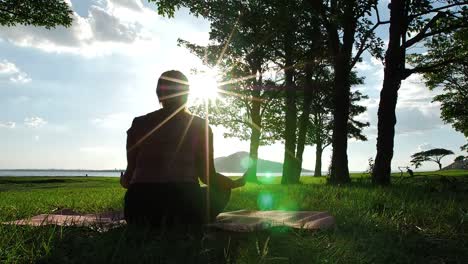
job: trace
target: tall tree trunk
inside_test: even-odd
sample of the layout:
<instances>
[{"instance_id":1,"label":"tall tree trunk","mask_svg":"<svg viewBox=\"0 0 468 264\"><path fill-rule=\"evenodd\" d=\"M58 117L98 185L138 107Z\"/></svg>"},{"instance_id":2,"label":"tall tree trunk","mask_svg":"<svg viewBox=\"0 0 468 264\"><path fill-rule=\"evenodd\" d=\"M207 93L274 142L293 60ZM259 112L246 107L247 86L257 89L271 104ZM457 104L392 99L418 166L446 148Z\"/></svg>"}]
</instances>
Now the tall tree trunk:
<instances>
[{"instance_id":1,"label":"tall tree trunk","mask_svg":"<svg viewBox=\"0 0 468 264\"><path fill-rule=\"evenodd\" d=\"M252 128L250 139L250 148L249 157L250 159L248 171L246 180L249 182L258 182L257 174L258 160L258 151L260 143L260 132L257 128Z\"/></svg>"},{"instance_id":2,"label":"tall tree trunk","mask_svg":"<svg viewBox=\"0 0 468 264\"><path fill-rule=\"evenodd\" d=\"M373 183L379 185L386 185L390 184L391 167L391 163L393 156L394 138L395 132L396 116L395 112L396 108L398 93L403 77L404 64L405 60L405 51L400 42L405 30L405 0L393 0L391 4L390 17L390 32L389 43L385 58L384 80L382 89L380 95L380 99L378 113L378 127L377 150L372 177Z\"/></svg>"},{"instance_id":3,"label":"tall tree trunk","mask_svg":"<svg viewBox=\"0 0 468 264\"><path fill-rule=\"evenodd\" d=\"M350 66L352 55L352 51L355 38L356 26L357 22L355 12L358 2L357 0L343 1L344 5L344 10L341 20L343 29L341 34L336 25L329 25L327 30L329 35L329 45L333 60L335 74L334 75L333 103L334 107L333 116L334 119L333 124L332 146L333 148L330 177L329 182L333 184L341 184L350 182L348 165L347 148L348 125L350 101L350 74L351 70ZM342 35L342 43L341 43L339 35Z\"/></svg>"},{"instance_id":4,"label":"tall tree trunk","mask_svg":"<svg viewBox=\"0 0 468 264\"><path fill-rule=\"evenodd\" d=\"M306 137L308 130L308 125L310 117L312 100L312 71L311 67L308 63L305 68L306 75L306 79L304 89L304 98L302 107L302 111L299 122L298 137L297 147L296 154L296 166L294 172L293 178L294 182L299 182L302 169L303 154L305 147Z\"/></svg>"},{"instance_id":5,"label":"tall tree trunk","mask_svg":"<svg viewBox=\"0 0 468 264\"><path fill-rule=\"evenodd\" d=\"M246 181L253 182L258 182L257 173L258 155L258 151L260 143L261 131L261 114L260 116L261 108L261 102L258 100L252 100L252 107L250 112L251 122L250 152L249 153L250 162ZM255 98L260 98L260 87L262 84L262 78L261 73L256 81L254 89L251 95ZM260 73L261 69L258 65L256 73Z\"/></svg>"},{"instance_id":6,"label":"tall tree trunk","mask_svg":"<svg viewBox=\"0 0 468 264\"><path fill-rule=\"evenodd\" d=\"M442 164L439 162L437 162L438 166L439 166L439 170L442 170Z\"/></svg>"},{"instance_id":7,"label":"tall tree trunk","mask_svg":"<svg viewBox=\"0 0 468 264\"><path fill-rule=\"evenodd\" d=\"M292 31L287 31L285 35L285 79L286 99L286 103L285 131L284 135L285 139L285 148L282 177L281 182L283 184L297 183L296 179L293 178L295 167L297 166L295 158L296 142L297 111L296 106L296 88L294 84L293 77L294 69L293 71L292 46Z\"/></svg>"},{"instance_id":8,"label":"tall tree trunk","mask_svg":"<svg viewBox=\"0 0 468 264\"><path fill-rule=\"evenodd\" d=\"M323 147L323 143L321 138L317 138L316 147L316 156L315 163L314 176L319 177L323 175L321 173L322 169L322 161Z\"/></svg>"},{"instance_id":9,"label":"tall tree trunk","mask_svg":"<svg viewBox=\"0 0 468 264\"><path fill-rule=\"evenodd\" d=\"M332 145L333 149L331 169L331 173L329 181L333 184L349 183L350 181L348 166L347 147L348 124L350 97L350 73L348 69L349 61L343 57L346 55L340 53L335 59L334 67L335 67L334 89L333 93L334 109L333 113L334 119L333 126Z\"/></svg>"}]
</instances>

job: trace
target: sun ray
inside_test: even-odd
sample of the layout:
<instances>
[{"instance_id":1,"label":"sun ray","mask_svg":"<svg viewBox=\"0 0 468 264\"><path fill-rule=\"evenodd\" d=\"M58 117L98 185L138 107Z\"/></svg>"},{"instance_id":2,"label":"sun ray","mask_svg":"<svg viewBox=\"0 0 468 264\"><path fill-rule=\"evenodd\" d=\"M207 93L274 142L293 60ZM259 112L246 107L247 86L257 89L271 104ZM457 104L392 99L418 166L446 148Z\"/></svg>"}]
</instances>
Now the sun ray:
<instances>
[{"instance_id":1,"label":"sun ray","mask_svg":"<svg viewBox=\"0 0 468 264\"><path fill-rule=\"evenodd\" d=\"M218 92L221 93L234 96L245 99L252 101L266 102L265 101L265 99L260 98L252 96L249 96L245 95L230 91L226 91L221 89L218 89Z\"/></svg>"},{"instance_id":2,"label":"sun ray","mask_svg":"<svg viewBox=\"0 0 468 264\"><path fill-rule=\"evenodd\" d=\"M172 98L184 95L189 94L189 91L182 91L184 92L180 92L165 96L160 97L159 100L160 101L161 101Z\"/></svg>"},{"instance_id":3,"label":"sun ray","mask_svg":"<svg viewBox=\"0 0 468 264\"><path fill-rule=\"evenodd\" d=\"M258 125L252 122L253 121L249 119L245 121L250 124L252 127L258 131L261 131L261 127Z\"/></svg>"},{"instance_id":4,"label":"sun ray","mask_svg":"<svg viewBox=\"0 0 468 264\"><path fill-rule=\"evenodd\" d=\"M221 60L224 55L231 40L235 30L240 18L240 15L239 15L235 23L233 28L232 29L226 42L219 56L218 57L217 61L215 65L215 67L217 67L221 61Z\"/></svg>"},{"instance_id":5,"label":"sun ray","mask_svg":"<svg viewBox=\"0 0 468 264\"><path fill-rule=\"evenodd\" d=\"M177 109L170 115L167 117L160 123L151 130L140 139L132 146L129 148L128 148L127 152L131 152L133 150L138 146L156 131L160 128L171 119L178 113L186 107L186 104L184 104Z\"/></svg>"},{"instance_id":6,"label":"sun ray","mask_svg":"<svg viewBox=\"0 0 468 264\"><path fill-rule=\"evenodd\" d=\"M162 79L177 83L187 85L189 85L189 82L175 78L170 77L166 76L161 76L160 79Z\"/></svg>"},{"instance_id":7,"label":"sun ray","mask_svg":"<svg viewBox=\"0 0 468 264\"><path fill-rule=\"evenodd\" d=\"M231 84L247 80L256 78L256 74L251 74L253 75L249 75L237 78L222 82L219 83L219 86L223 86L227 84Z\"/></svg>"},{"instance_id":8,"label":"sun ray","mask_svg":"<svg viewBox=\"0 0 468 264\"><path fill-rule=\"evenodd\" d=\"M205 176L207 188L206 207L207 220L210 220L210 190L210 170L209 172L210 164L210 155L209 150L210 152L209 141L209 102L207 99L205 102L205 156Z\"/></svg>"},{"instance_id":9,"label":"sun ray","mask_svg":"<svg viewBox=\"0 0 468 264\"><path fill-rule=\"evenodd\" d=\"M195 116L191 115L189 121L188 121L183 133L183 134L180 139L178 145L177 145L175 153L177 154L178 153L183 142L188 131L188 129L189 129L194 117Z\"/></svg>"},{"instance_id":10,"label":"sun ray","mask_svg":"<svg viewBox=\"0 0 468 264\"><path fill-rule=\"evenodd\" d=\"M251 79L257 78L257 73L249 75L248 75L234 79L228 80L229 81L224 81L219 83L219 86L223 86L229 84L233 84L238 82L245 81ZM287 66L288 67L283 67L277 70L276 73L289 69L293 69L302 67L309 62L302 61L304 62L299 62L293 65Z\"/></svg>"}]
</instances>

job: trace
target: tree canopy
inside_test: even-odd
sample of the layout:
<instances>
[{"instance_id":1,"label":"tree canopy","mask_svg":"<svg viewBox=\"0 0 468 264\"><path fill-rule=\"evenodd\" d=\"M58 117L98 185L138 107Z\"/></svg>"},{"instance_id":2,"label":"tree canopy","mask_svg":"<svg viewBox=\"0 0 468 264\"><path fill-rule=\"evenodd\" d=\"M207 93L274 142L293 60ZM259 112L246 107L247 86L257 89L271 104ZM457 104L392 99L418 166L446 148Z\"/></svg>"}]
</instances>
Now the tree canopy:
<instances>
[{"instance_id":1,"label":"tree canopy","mask_svg":"<svg viewBox=\"0 0 468 264\"><path fill-rule=\"evenodd\" d=\"M305 144L315 144L322 149L330 143L333 147L332 163L329 182L337 184L350 182L347 151L348 137L366 140L361 131L368 123L356 121L354 117L365 111L365 107L353 104L366 97L359 92L350 92L353 81L353 68L366 51L376 58L385 60L384 79L379 100L377 150L373 174L373 184L389 185L393 153L398 93L402 80L414 73L426 74L435 87L445 84L444 93L435 99L443 104L442 114L445 121L454 124L459 131L463 130L466 117L466 101L462 95L466 75L466 39L467 1L457 0L427 0L417 1L395 0L389 4L390 20L381 20L382 4L377 0L336 0L320 1L308 0L296 1L276 0L270 1L254 0L250 1L220 0L207 1L185 0L148 0L157 4L158 13L172 17L176 9L186 6L192 14L206 18L211 22L210 43L207 47L198 47L186 42L182 44L207 62L222 68L225 83L233 79L237 84L224 87L246 98L261 100L240 100L234 97L219 110L220 123L230 123L232 128L229 135L259 143L264 139L282 139L285 147L282 183L297 183ZM389 42L384 59L383 42L376 34L378 26L389 24ZM282 74L280 80L264 80L264 73L271 72L272 65L276 67L275 72ZM279 99L278 94L284 100L276 100L271 112L272 122L268 121L266 100ZM272 96L263 89L268 81L281 92ZM330 76L328 85L323 85L320 80L325 75L315 76L324 68ZM426 52L420 52L419 44L426 44ZM251 151L256 151L258 144L251 144ZM415 159L418 164L429 159ZM245 128L250 129L250 135L244 132ZM409 54L415 50L419 55ZM440 164L440 158L434 159Z\"/></svg>"},{"instance_id":2,"label":"tree canopy","mask_svg":"<svg viewBox=\"0 0 468 264\"><path fill-rule=\"evenodd\" d=\"M454 153L450 150L445 149L441 148L436 148L425 151L418 152L412 155L411 158L412 158L411 163L417 168L421 166L423 162L430 161L432 161L438 164L440 170L441 169L442 169L441 159L446 156L449 155L453 155Z\"/></svg>"},{"instance_id":3,"label":"tree canopy","mask_svg":"<svg viewBox=\"0 0 468 264\"><path fill-rule=\"evenodd\" d=\"M48 29L61 25L67 27L71 25L73 19L72 18L73 13L68 4L63 0L36 0L32 1L18 0L0 0L0 25L5 26L25 25L42 26Z\"/></svg>"},{"instance_id":4,"label":"tree canopy","mask_svg":"<svg viewBox=\"0 0 468 264\"><path fill-rule=\"evenodd\" d=\"M451 124L456 130L468 137L468 40L468 29L464 28L453 32L449 32L433 38L425 44L429 52L424 55L416 55L412 57L412 63L419 68L428 68L432 65L439 65L439 70L435 71L427 72L423 75L427 85L430 89L441 88L445 92L434 97L434 102L441 102L441 116L444 121Z\"/></svg>"}]
</instances>

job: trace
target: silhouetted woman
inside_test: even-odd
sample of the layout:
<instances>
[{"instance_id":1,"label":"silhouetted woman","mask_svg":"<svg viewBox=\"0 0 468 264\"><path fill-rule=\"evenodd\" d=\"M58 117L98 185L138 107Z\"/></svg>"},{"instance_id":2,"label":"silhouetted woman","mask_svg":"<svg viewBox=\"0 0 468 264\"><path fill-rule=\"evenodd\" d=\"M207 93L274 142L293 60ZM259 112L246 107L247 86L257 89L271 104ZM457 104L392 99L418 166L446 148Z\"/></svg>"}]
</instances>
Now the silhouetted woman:
<instances>
[{"instance_id":1,"label":"silhouetted woman","mask_svg":"<svg viewBox=\"0 0 468 264\"><path fill-rule=\"evenodd\" d=\"M128 189L125 195L124 214L128 224L150 224L154 226L182 224L200 224L211 221L223 210L229 200L231 189L245 185L244 176L236 182L216 172L214 167L213 152L213 138L211 129L205 120L189 113L186 108L189 87L187 78L180 71L167 71L162 74L158 81L156 92L162 109L147 114L134 119L130 128L127 132L127 168L120 180L122 186ZM208 186L200 188L199 179Z\"/></svg>"}]
</instances>

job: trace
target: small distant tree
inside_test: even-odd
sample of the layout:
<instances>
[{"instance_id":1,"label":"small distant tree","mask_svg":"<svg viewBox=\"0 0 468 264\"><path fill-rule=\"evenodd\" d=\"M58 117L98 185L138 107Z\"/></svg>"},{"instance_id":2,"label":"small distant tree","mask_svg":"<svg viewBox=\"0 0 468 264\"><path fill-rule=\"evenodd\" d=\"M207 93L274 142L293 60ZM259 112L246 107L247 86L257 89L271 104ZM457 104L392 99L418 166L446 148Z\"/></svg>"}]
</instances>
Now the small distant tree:
<instances>
[{"instance_id":1,"label":"small distant tree","mask_svg":"<svg viewBox=\"0 0 468 264\"><path fill-rule=\"evenodd\" d=\"M438 164L440 170L442 167L441 159L444 157L448 155L453 155L454 153L450 150L445 149L441 148L436 148L431 150L423 151L419 152L412 155L411 158L412 158L411 163L417 168L421 166L422 162L431 161L432 161Z\"/></svg>"},{"instance_id":2,"label":"small distant tree","mask_svg":"<svg viewBox=\"0 0 468 264\"><path fill-rule=\"evenodd\" d=\"M314 176L321 176L322 166L322 154L327 147L332 143L332 137L333 119L332 110L333 106L330 94L332 90L325 87L321 87L324 89L317 89L312 105L312 110L310 116L310 128L307 138L307 145L316 145L316 150L315 169ZM353 138L362 141L366 141L367 137L363 133L363 129L369 126L368 122L359 122L356 117L363 113L368 109L365 106L359 105L359 102L368 98L366 95L362 95L358 90L350 93L350 111L348 123L348 138ZM357 83L361 83L361 80L356 79Z\"/></svg>"},{"instance_id":3,"label":"small distant tree","mask_svg":"<svg viewBox=\"0 0 468 264\"><path fill-rule=\"evenodd\" d=\"M461 146L460 148L463 152L464 151L468 152L468 143L466 144Z\"/></svg>"},{"instance_id":4,"label":"small distant tree","mask_svg":"<svg viewBox=\"0 0 468 264\"><path fill-rule=\"evenodd\" d=\"M372 172L374 167L374 161L373 157L370 157L368 160L368 166L365 172L367 174L370 176L372 176Z\"/></svg>"},{"instance_id":5,"label":"small distant tree","mask_svg":"<svg viewBox=\"0 0 468 264\"><path fill-rule=\"evenodd\" d=\"M459 162L464 160L465 158L465 156L461 155L459 156L457 156L454 160L455 162Z\"/></svg>"},{"instance_id":6,"label":"small distant tree","mask_svg":"<svg viewBox=\"0 0 468 264\"><path fill-rule=\"evenodd\" d=\"M69 27L72 22L72 12L69 5L63 0L36 0L32 1L18 0L2 0L0 3L0 25L3 26L27 25L40 26L44 27L48 29L53 28L58 25Z\"/></svg>"}]
</instances>

